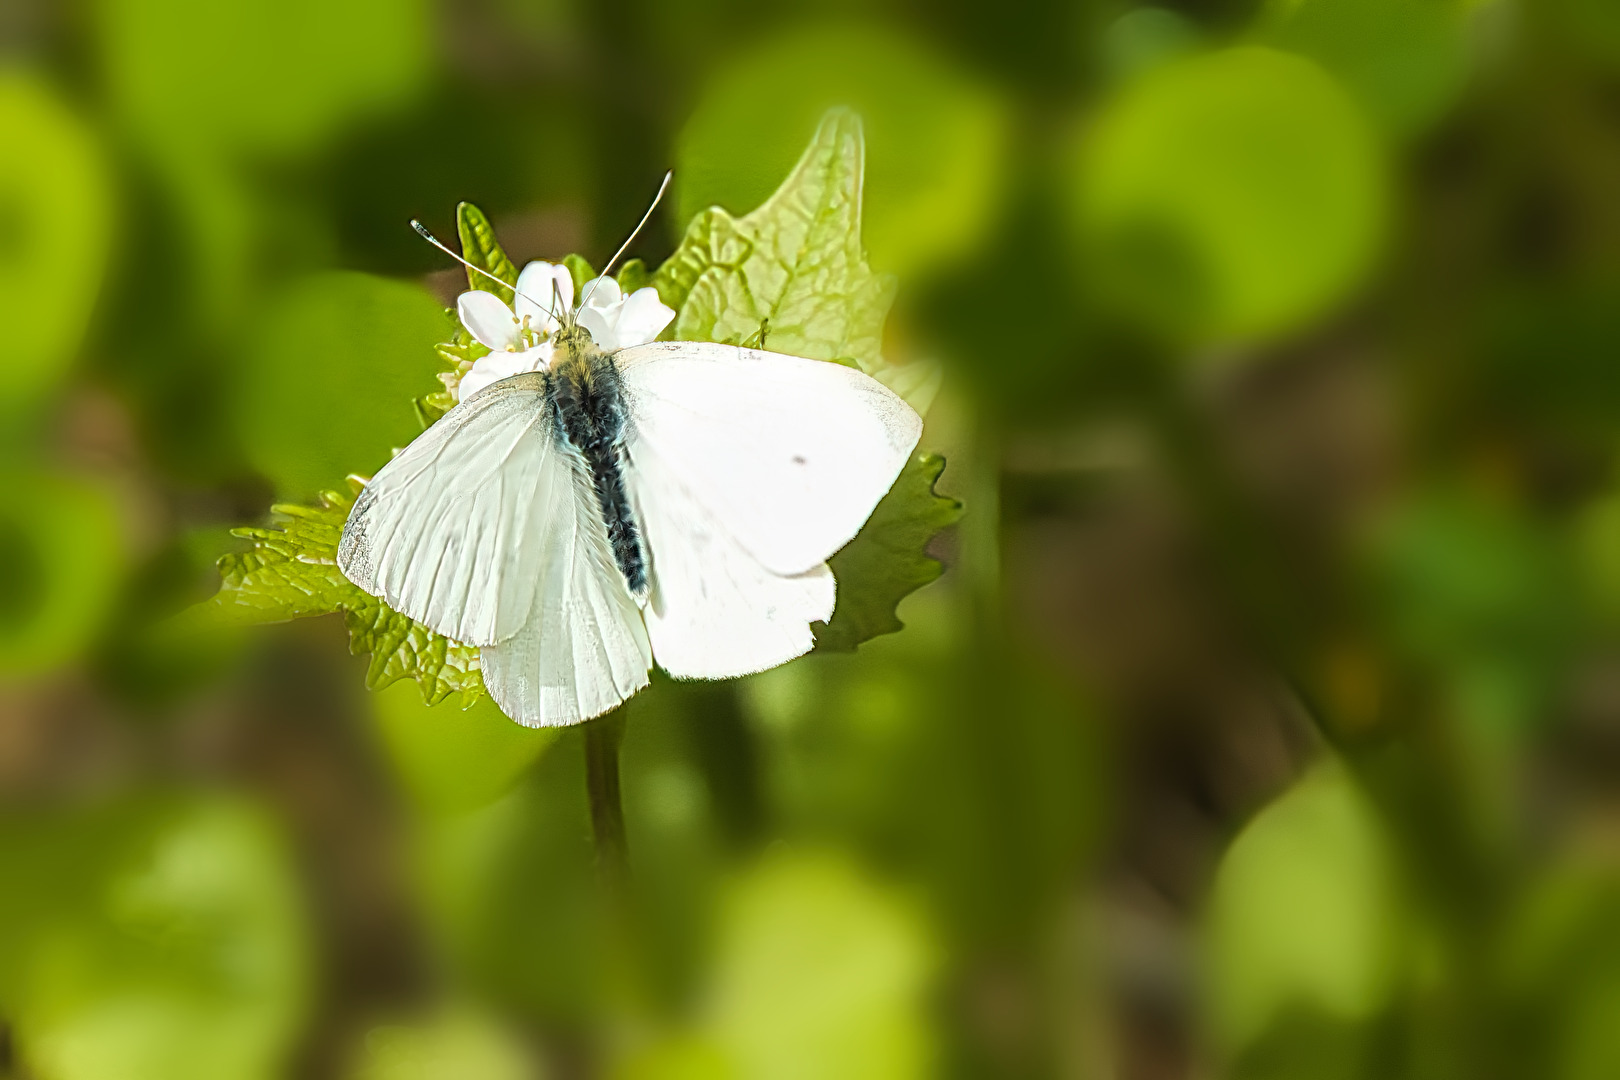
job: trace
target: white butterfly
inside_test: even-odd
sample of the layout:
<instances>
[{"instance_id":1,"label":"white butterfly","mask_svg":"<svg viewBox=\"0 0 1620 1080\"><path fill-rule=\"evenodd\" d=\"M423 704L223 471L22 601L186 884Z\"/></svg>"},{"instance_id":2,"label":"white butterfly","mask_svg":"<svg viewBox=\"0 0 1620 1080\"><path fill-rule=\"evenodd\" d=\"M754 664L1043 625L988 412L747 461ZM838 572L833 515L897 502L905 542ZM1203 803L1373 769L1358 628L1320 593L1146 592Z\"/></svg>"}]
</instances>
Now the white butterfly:
<instances>
[{"instance_id":1,"label":"white butterfly","mask_svg":"<svg viewBox=\"0 0 1620 1080\"><path fill-rule=\"evenodd\" d=\"M469 395L378 472L358 497L343 531L337 562L351 582L440 634L481 648L484 684L506 715L529 726L567 725L605 713L648 684L653 661L677 678L719 679L761 671L806 653L815 644L809 624L832 616L836 586L826 560L856 534L897 477L920 437L922 420L904 401L870 376L838 364L719 344L672 342L605 350L566 306L533 370L510 375Z\"/></svg>"}]
</instances>

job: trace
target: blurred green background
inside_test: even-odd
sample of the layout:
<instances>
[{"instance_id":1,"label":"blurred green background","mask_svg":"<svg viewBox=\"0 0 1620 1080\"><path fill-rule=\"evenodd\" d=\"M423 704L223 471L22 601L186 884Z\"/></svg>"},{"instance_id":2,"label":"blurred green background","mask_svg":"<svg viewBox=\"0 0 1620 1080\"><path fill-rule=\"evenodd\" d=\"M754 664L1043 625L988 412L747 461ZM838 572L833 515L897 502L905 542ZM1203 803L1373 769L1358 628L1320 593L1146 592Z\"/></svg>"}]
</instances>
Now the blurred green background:
<instances>
[{"instance_id":1,"label":"blurred green background","mask_svg":"<svg viewBox=\"0 0 1620 1080\"><path fill-rule=\"evenodd\" d=\"M1051 0L1022 3L460 0L5 0L0 23L0 1075L25 1080L430 1080L969 1077L1600 1080L1620 1075L1620 11L1614 0ZM935 545L949 572L902 605L905 632L735 683L656 685L624 709L623 780L634 886L619 904L599 888L578 732L528 732L482 704L427 707L408 681L371 696L335 617L192 639L164 632L163 619L211 593L228 529L374 468L417 430L409 399L430 391L459 273L405 224L452 236L458 200L483 207L515 260L611 253L670 165L676 190L632 252L655 266L704 206L747 212L783 178L829 104L858 108L869 140L865 237L874 267L901 279L886 351L946 368L923 442L950 459L940 486L970 509Z\"/></svg>"}]
</instances>

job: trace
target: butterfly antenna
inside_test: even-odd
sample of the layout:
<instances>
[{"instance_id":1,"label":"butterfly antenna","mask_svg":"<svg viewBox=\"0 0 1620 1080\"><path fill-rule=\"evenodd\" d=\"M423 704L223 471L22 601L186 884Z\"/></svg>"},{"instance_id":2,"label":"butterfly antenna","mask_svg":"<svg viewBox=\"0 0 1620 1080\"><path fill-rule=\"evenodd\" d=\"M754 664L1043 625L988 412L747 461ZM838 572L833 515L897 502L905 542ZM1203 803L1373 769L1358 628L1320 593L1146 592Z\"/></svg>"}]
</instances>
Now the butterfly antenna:
<instances>
[{"instance_id":1,"label":"butterfly antenna","mask_svg":"<svg viewBox=\"0 0 1620 1080\"><path fill-rule=\"evenodd\" d=\"M658 190L644 215L628 237L602 270L580 301L580 306L583 307L599 281L607 276L642 230L661 201L672 179L673 174L672 170L666 173Z\"/></svg>"},{"instance_id":2,"label":"butterfly antenna","mask_svg":"<svg viewBox=\"0 0 1620 1080\"><path fill-rule=\"evenodd\" d=\"M520 292L513 286L497 276L472 263L450 249L436 238L418 220L412 219L410 223L413 229L431 244L467 268L513 291L515 295L522 296L556 318L554 309ZM553 289L555 295L556 287L554 281Z\"/></svg>"},{"instance_id":3,"label":"butterfly antenna","mask_svg":"<svg viewBox=\"0 0 1620 1080\"><path fill-rule=\"evenodd\" d=\"M550 279L554 302L557 307L564 309L565 314L559 318L563 325L570 326L574 323L574 315L572 311L567 310L567 305L563 304L560 293L560 284L554 274Z\"/></svg>"}]
</instances>

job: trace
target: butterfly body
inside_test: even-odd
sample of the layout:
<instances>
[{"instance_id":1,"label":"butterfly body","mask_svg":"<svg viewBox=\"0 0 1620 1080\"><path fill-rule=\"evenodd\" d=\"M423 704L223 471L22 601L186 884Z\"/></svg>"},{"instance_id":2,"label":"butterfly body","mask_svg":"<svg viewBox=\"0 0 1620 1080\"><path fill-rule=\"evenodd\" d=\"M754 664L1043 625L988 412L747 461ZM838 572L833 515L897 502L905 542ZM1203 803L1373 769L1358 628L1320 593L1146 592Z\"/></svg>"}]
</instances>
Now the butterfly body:
<instances>
[{"instance_id":1,"label":"butterfly body","mask_svg":"<svg viewBox=\"0 0 1620 1080\"><path fill-rule=\"evenodd\" d=\"M585 330L573 325L559 331L547 382L548 396L555 414L555 433L568 450L578 454L594 492L616 564L633 596L644 600L648 590L647 560L638 524L625 484L627 415L622 382L611 355L596 347Z\"/></svg>"}]
</instances>

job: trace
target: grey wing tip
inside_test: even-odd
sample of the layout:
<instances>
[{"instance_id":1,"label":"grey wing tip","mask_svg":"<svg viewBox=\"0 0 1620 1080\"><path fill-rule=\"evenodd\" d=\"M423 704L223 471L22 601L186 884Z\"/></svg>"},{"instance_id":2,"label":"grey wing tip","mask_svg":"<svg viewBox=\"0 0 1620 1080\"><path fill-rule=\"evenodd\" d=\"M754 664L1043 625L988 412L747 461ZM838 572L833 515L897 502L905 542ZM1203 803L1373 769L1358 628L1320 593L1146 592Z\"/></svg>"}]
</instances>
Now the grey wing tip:
<instances>
[{"instance_id":1,"label":"grey wing tip","mask_svg":"<svg viewBox=\"0 0 1620 1080\"><path fill-rule=\"evenodd\" d=\"M374 495L368 489L361 492L344 524L338 544L337 561L339 569L351 583L375 596L375 568L373 564L371 545L367 534L371 510L375 503Z\"/></svg>"}]
</instances>

